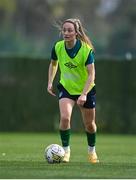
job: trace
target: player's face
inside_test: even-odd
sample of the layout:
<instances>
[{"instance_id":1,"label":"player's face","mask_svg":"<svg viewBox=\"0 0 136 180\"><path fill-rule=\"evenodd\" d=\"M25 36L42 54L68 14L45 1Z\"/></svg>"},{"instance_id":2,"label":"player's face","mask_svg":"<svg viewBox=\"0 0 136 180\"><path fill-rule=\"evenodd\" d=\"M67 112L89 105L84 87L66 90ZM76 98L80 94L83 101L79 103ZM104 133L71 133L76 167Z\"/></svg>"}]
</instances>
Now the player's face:
<instances>
[{"instance_id":1,"label":"player's face","mask_svg":"<svg viewBox=\"0 0 136 180\"><path fill-rule=\"evenodd\" d=\"M64 40L68 42L73 41L77 38L76 37L77 34L75 30L74 24L70 23L71 22L66 22L65 24L64 22L62 29L62 33Z\"/></svg>"}]
</instances>

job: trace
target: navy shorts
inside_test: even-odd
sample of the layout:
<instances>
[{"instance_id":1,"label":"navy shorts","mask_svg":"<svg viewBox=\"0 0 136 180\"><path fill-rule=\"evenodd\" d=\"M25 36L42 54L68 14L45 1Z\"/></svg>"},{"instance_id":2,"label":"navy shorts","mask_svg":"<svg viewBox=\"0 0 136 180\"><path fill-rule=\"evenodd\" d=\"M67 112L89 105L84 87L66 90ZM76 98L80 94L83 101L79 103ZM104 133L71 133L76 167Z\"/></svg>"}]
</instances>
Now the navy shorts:
<instances>
[{"instance_id":1,"label":"navy shorts","mask_svg":"<svg viewBox=\"0 0 136 180\"><path fill-rule=\"evenodd\" d=\"M95 86L90 90L92 91L88 92L87 96L87 100L84 104L83 107L86 108L95 108L96 102L96 88ZM68 91L59 83L57 87L59 91L59 99L63 98L67 98L71 99L75 101L77 101L77 100L80 95L70 95Z\"/></svg>"}]
</instances>

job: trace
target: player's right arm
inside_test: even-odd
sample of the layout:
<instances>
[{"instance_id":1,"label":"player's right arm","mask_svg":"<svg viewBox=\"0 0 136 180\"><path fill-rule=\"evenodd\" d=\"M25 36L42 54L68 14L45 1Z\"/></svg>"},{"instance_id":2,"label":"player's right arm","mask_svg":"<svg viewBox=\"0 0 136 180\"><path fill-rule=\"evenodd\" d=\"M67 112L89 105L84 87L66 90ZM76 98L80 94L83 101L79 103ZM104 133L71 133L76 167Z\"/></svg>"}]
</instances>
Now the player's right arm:
<instances>
[{"instance_id":1,"label":"player's right arm","mask_svg":"<svg viewBox=\"0 0 136 180\"><path fill-rule=\"evenodd\" d=\"M58 66L58 61L54 60L51 60L49 67L48 74L48 85L47 90L51 95L56 96L56 95L53 90L53 82L57 72Z\"/></svg>"}]
</instances>

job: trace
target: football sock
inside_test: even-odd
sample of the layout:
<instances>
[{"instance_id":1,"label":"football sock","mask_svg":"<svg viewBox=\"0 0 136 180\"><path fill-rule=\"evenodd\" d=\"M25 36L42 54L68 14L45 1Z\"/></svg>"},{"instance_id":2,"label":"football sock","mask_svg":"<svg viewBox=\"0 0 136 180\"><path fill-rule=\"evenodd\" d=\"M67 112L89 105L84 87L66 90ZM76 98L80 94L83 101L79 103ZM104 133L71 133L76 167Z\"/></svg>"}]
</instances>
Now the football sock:
<instances>
[{"instance_id":1,"label":"football sock","mask_svg":"<svg viewBox=\"0 0 136 180\"><path fill-rule=\"evenodd\" d=\"M95 146L91 147L93 146L88 146L88 152L94 153L95 151Z\"/></svg>"},{"instance_id":2,"label":"football sock","mask_svg":"<svg viewBox=\"0 0 136 180\"><path fill-rule=\"evenodd\" d=\"M66 129L68 130L60 130L60 135L63 148L64 147L68 147L69 146L70 136L70 129Z\"/></svg>"},{"instance_id":3,"label":"football sock","mask_svg":"<svg viewBox=\"0 0 136 180\"><path fill-rule=\"evenodd\" d=\"M90 152L94 152L95 150L96 137L96 133L97 132L93 133L86 132L88 145L88 151Z\"/></svg>"},{"instance_id":4,"label":"football sock","mask_svg":"<svg viewBox=\"0 0 136 180\"><path fill-rule=\"evenodd\" d=\"M67 147L63 147L64 151L66 152L70 152L70 146L65 146Z\"/></svg>"}]
</instances>

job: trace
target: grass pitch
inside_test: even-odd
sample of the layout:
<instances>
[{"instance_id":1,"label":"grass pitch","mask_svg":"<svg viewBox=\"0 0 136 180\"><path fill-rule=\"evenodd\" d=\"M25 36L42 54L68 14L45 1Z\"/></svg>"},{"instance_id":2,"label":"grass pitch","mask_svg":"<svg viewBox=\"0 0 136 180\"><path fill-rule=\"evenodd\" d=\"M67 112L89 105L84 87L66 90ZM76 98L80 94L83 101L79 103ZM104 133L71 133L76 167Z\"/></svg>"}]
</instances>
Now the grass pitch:
<instances>
[{"instance_id":1,"label":"grass pitch","mask_svg":"<svg viewBox=\"0 0 136 180\"><path fill-rule=\"evenodd\" d=\"M53 164L49 164L45 161L44 156L44 150L47 145L54 143L60 144L59 136L58 134L26 133L0 133L0 178L7 179L11 178L14 179L65 179L69 179L73 178L82 179L100 178L102 179L109 178L107 179L118 178L136 178L136 136L118 135L97 135L97 152L101 163L92 165L87 160L87 146L86 137L84 133L80 134L71 134L71 159L70 163Z\"/></svg>"}]
</instances>

